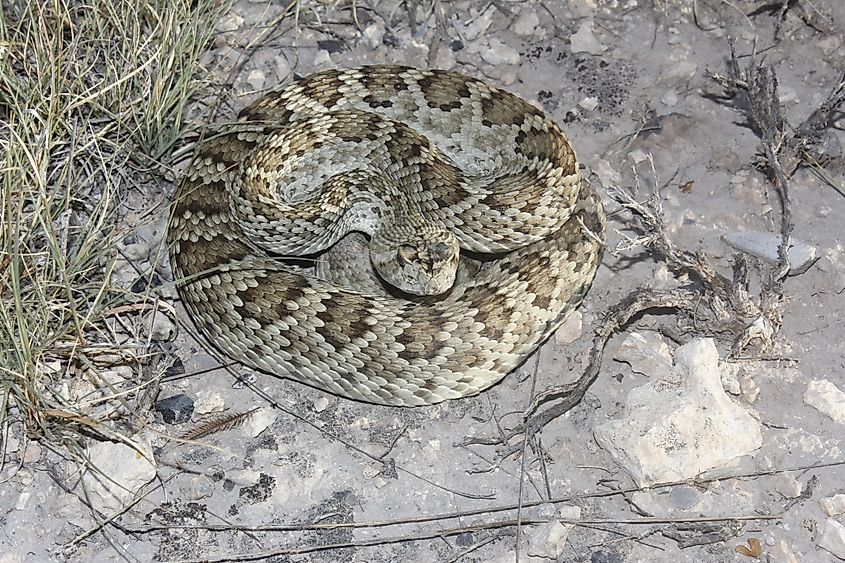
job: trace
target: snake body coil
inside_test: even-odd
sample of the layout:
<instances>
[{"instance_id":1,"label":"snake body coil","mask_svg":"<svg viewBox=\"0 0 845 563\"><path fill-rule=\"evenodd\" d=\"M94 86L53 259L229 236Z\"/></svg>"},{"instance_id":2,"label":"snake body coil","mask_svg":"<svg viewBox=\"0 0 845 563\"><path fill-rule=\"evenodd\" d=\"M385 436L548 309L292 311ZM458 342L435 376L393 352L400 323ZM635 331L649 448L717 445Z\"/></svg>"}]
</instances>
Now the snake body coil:
<instances>
[{"instance_id":1,"label":"snake body coil","mask_svg":"<svg viewBox=\"0 0 845 563\"><path fill-rule=\"evenodd\" d=\"M241 112L239 120L203 141L177 192L168 233L172 265L182 299L199 328L218 349L243 364L354 399L383 404L413 406L473 395L497 382L535 350L579 304L591 284L601 256L605 220L600 201L592 187L581 179L574 151L559 127L539 110L518 97L459 73L392 66L374 66L321 72L270 93ZM372 262L381 276L425 297L396 296L347 287L303 273L279 258L309 255L325 251L352 230L370 234ZM454 272L452 244L472 253L496 253L472 278L449 288ZM410 254L421 264L408 264Z\"/></svg>"}]
</instances>

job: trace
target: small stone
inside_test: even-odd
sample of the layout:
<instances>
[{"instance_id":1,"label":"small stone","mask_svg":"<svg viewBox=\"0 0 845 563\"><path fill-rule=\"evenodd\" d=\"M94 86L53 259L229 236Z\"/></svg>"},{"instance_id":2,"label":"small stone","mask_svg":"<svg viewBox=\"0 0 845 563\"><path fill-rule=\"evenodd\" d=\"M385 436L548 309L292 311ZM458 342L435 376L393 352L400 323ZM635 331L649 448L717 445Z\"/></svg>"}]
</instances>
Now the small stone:
<instances>
[{"instance_id":1,"label":"small stone","mask_svg":"<svg viewBox=\"0 0 845 563\"><path fill-rule=\"evenodd\" d=\"M827 515L831 517L845 514L845 494L839 493L829 497L825 497L819 501L820 506Z\"/></svg>"},{"instance_id":2,"label":"small stone","mask_svg":"<svg viewBox=\"0 0 845 563\"><path fill-rule=\"evenodd\" d=\"M18 481L23 487L27 487L33 483L34 478L31 472L27 470L19 470L16 476Z\"/></svg>"},{"instance_id":3,"label":"small stone","mask_svg":"<svg viewBox=\"0 0 845 563\"><path fill-rule=\"evenodd\" d=\"M594 97L588 97L583 99L578 103L579 107L589 112L594 110L598 107L599 101L597 97L593 96Z\"/></svg>"},{"instance_id":4,"label":"small stone","mask_svg":"<svg viewBox=\"0 0 845 563\"><path fill-rule=\"evenodd\" d=\"M147 318L148 333L151 339L155 341L169 341L175 338L178 332L176 326L165 314L160 311L153 311Z\"/></svg>"},{"instance_id":5,"label":"small stone","mask_svg":"<svg viewBox=\"0 0 845 563\"><path fill-rule=\"evenodd\" d=\"M558 512L558 516L563 520L577 520L581 518L581 508L576 505L564 505L559 508Z\"/></svg>"},{"instance_id":6,"label":"small stone","mask_svg":"<svg viewBox=\"0 0 845 563\"><path fill-rule=\"evenodd\" d=\"M605 159L598 159L594 161L592 169L603 186L608 187L621 185L623 181L622 175Z\"/></svg>"},{"instance_id":7,"label":"small stone","mask_svg":"<svg viewBox=\"0 0 845 563\"><path fill-rule=\"evenodd\" d=\"M818 546L834 555L837 558L845 560L845 525L831 518L826 520L820 536L818 540Z\"/></svg>"},{"instance_id":8,"label":"small stone","mask_svg":"<svg viewBox=\"0 0 845 563\"><path fill-rule=\"evenodd\" d=\"M190 420L194 410L194 403L192 399L184 394L177 394L158 401L155 405L155 410L160 413L164 422L168 424L180 424Z\"/></svg>"},{"instance_id":9,"label":"small stone","mask_svg":"<svg viewBox=\"0 0 845 563\"><path fill-rule=\"evenodd\" d=\"M206 414L223 411L225 407L225 399L218 392L205 389L197 391L194 403L194 411L198 414Z\"/></svg>"},{"instance_id":10,"label":"small stone","mask_svg":"<svg viewBox=\"0 0 845 563\"><path fill-rule=\"evenodd\" d=\"M595 55L601 55L607 48L600 44L593 33L593 23L592 19L585 19L581 24L577 32L573 34L570 38L571 43L570 48L573 53L584 52Z\"/></svg>"},{"instance_id":11,"label":"small stone","mask_svg":"<svg viewBox=\"0 0 845 563\"><path fill-rule=\"evenodd\" d=\"M479 15L476 10L471 10L471 19L465 24L455 21L455 26L459 31L459 36L465 41L473 41L484 33L490 26L494 18L498 11L492 4L481 13Z\"/></svg>"},{"instance_id":12,"label":"small stone","mask_svg":"<svg viewBox=\"0 0 845 563\"><path fill-rule=\"evenodd\" d=\"M525 8L514 23L512 28L513 32L522 37L530 37L538 33L539 18L536 12L530 8Z\"/></svg>"},{"instance_id":13,"label":"small stone","mask_svg":"<svg viewBox=\"0 0 845 563\"><path fill-rule=\"evenodd\" d=\"M760 393L760 389L756 382L748 374L744 374L740 381L741 397L750 404L753 404L757 399Z\"/></svg>"},{"instance_id":14,"label":"small stone","mask_svg":"<svg viewBox=\"0 0 845 563\"><path fill-rule=\"evenodd\" d=\"M25 464L29 464L37 462L41 458L42 452L42 448L37 444L33 442L29 442L24 453L22 460Z\"/></svg>"},{"instance_id":15,"label":"small stone","mask_svg":"<svg viewBox=\"0 0 845 563\"><path fill-rule=\"evenodd\" d=\"M333 66L333 62L328 51L324 49L319 49L316 54L314 59L313 66L318 68L323 67L328 67Z\"/></svg>"},{"instance_id":16,"label":"small stone","mask_svg":"<svg viewBox=\"0 0 845 563\"><path fill-rule=\"evenodd\" d=\"M653 332L646 331L644 332L631 332L622 343L619 349L614 355L613 359L628 364L634 372L643 375L655 375L659 376L672 370L672 358L670 349L662 337Z\"/></svg>"},{"instance_id":17,"label":"small stone","mask_svg":"<svg viewBox=\"0 0 845 563\"><path fill-rule=\"evenodd\" d=\"M224 32L231 32L240 29L244 22L244 18L234 13L229 12L227 15L220 19L215 27L217 31Z\"/></svg>"},{"instance_id":18,"label":"small stone","mask_svg":"<svg viewBox=\"0 0 845 563\"><path fill-rule=\"evenodd\" d=\"M836 422L841 424L845 423L845 392L841 391L838 387L828 380L813 380L809 384L803 398L804 402L832 419Z\"/></svg>"},{"instance_id":19,"label":"small stone","mask_svg":"<svg viewBox=\"0 0 845 563\"><path fill-rule=\"evenodd\" d=\"M628 156L635 164L639 164L649 159L649 155L644 151L640 149L636 149L629 152Z\"/></svg>"},{"instance_id":20,"label":"small stone","mask_svg":"<svg viewBox=\"0 0 845 563\"><path fill-rule=\"evenodd\" d=\"M190 480L187 486L181 489L186 498L192 501L197 501L202 499L211 497L214 490L214 485L213 481L204 475L197 475Z\"/></svg>"},{"instance_id":21,"label":"small stone","mask_svg":"<svg viewBox=\"0 0 845 563\"><path fill-rule=\"evenodd\" d=\"M697 488L686 485L681 485L672 488L669 496L675 508L682 510L687 510L692 508L699 503L701 499L701 495Z\"/></svg>"},{"instance_id":22,"label":"small stone","mask_svg":"<svg viewBox=\"0 0 845 563\"><path fill-rule=\"evenodd\" d=\"M581 311L575 311L557 330L554 335L555 343L562 345L570 344L578 340L581 336L583 332L583 316Z\"/></svg>"},{"instance_id":23,"label":"small stone","mask_svg":"<svg viewBox=\"0 0 845 563\"><path fill-rule=\"evenodd\" d=\"M723 389L728 393L732 395L737 396L741 394L741 385L737 376L737 369L731 365L725 365L721 371L721 380Z\"/></svg>"},{"instance_id":24,"label":"small stone","mask_svg":"<svg viewBox=\"0 0 845 563\"><path fill-rule=\"evenodd\" d=\"M366 480L372 479L376 477L381 474L382 464L378 463L373 463L369 464L364 464L362 470L362 474Z\"/></svg>"},{"instance_id":25,"label":"small stone","mask_svg":"<svg viewBox=\"0 0 845 563\"><path fill-rule=\"evenodd\" d=\"M328 398L324 397L320 397L314 401L313 407L314 411L319 413L324 411L329 406L330 402Z\"/></svg>"},{"instance_id":26,"label":"small stone","mask_svg":"<svg viewBox=\"0 0 845 563\"><path fill-rule=\"evenodd\" d=\"M527 553L529 556L550 559L554 560L562 556L565 548L565 544L567 536L573 525L562 525L557 519L535 527L531 532L528 539Z\"/></svg>"},{"instance_id":27,"label":"small stone","mask_svg":"<svg viewBox=\"0 0 845 563\"><path fill-rule=\"evenodd\" d=\"M505 65L517 66L520 61L520 55L517 50L509 46L499 39L494 38L490 38L485 45L479 46L479 53L482 59L487 63L494 66Z\"/></svg>"},{"instance_id":28,"label":"small stone","mask_svg":"<svg viewBox=\"0 0 845 563\"><path fill-rule=\"evenodd\" d=\"M838 136L831 131L826 131L822 134L821 141L815 147L816 152L823 158L832 159L837 159L842 158L843 148Z\"/></svg>"},{"instance_id":29,"label":"small stone","mask_svg":"<svg viewBox=\"0 0 845 563\"><path fill-rule=\"evenodd\" d=\"M145 241L139 240L131 244L126 245L121 248L121 253L125 259L134 262L141 262L145 261L149 258L151 250L150 245Z\"/></svg>"},{"instance_id":30,"label":"small stone","mask_svg":"<svg viewBox=\"0 0 845 563\"><path fill-rule=\"evenodd\" d=\"M134 448L123 443L97 442L90 446L89 451L90 468L86 471L83 477L89 500L94 508L110 514L119 510L132 500L141 488L156 477L156 469L151 445L148 437L136 437L133 441Z\"/></svg>"},{"instance_id":31,"label":"small stone","mask_svg":"<svg viewBox=\"0 0 845 563\"><path fill-rule=\"evenodd\" d=\"M557 516L557 507L552 503L545 503L534 507L534 516L539 519L549 520Z\"/></svg>"},{"instance_id":32,"label":"small stone","mask_svg":"<svg viewBox=\"0 0 845 563\"><path fill-rule=\"evenodd\" d=\"M799 563L799 560L789 545L783 540L779 540L774 543L768 553L770 563Z\"/></svg>"},{"instance_id":33,"label":"small stone","mask_svg":"<svg viewBox=\"0 0 845 563\"><path fill-rule=\"evenodd\" d=\"M277 416L275 410L271 408L260 408L259 410L251 414L245 423L243 427L248 436L254 438L261 434L265 430L275 421Z\"/></svg>"},{"instance_id":34,"label":"small stone","mask_svg":"<svg viewBox=\"0 0 845 563\"><path fill-rule=\"evenodd\" d=\"M24 510L26 507L28 502L32 495L32 492L27 491L20 493L20 494L15 505L15 510Z\"/></svg>"},{"instance_id":35,"label":"small stone","mask_svg":"<svg viewBox=\"0 0 845 563\"><path fill-rule=\"evenodd\" d=\"M780 235L755 231L745 231L726 234L722 238L724 242L736 249L761 259L772 264L778 264L778 250L782 240ZM793 238L787 252L790 263L790 273L795 274L802 273L815 260L818 253L816 248Z\"/></svg>"},{"instance_id":36,"label":"small stone","mask_svg":"<svg viewBox=\"0 0 845 563\"><path fill-rule=\"evenodd\" d=\"M473 534L470 532L465 532L455 536L455 541L458 546L462 547L466 547L470 546L475 542Z\"/></svg>"},{"instance_id":37,"label":"small stone","mask_svg":"<svg viewBox=\"0 0 845 563\"><path fill-rule=\"evenodd\" d=\"M372 49L376 49L382 45L385 33L385 29L383 23L379 22L372 22L363 30L362 34L368 46Z\"/></svg>"},{"instance_id":38,"label":"small stone","mask_svg":"<svg viewBox=\"0 0 845 563\"><path fill-rule=\"evenodd\" d=\"M780 473L775 479L775 488L784 498L791 499L799 497L802 492L802 486L800 482L791 475L787 473Z\"/></svg>"},{"instance_id":39,"label":"small stone","mask_svg":"<svg viewBox=\"0 0 845 563\"><path fill-rule=\"evenodd\" d=\"M110 369L103 370L99 372L99 377L102 382L112 385L118 385L130 380L134 377L135 373L133 368L130 366L123 365L121 366L114 366Z\"/></svg>"},{"instance_id":40,"label":"small stone","mask_svg":"<svg viewBox=\"0 0 845 563\"><path fill-rule=\"evenodd\" d=\"M252 90L260 90L264 88L266 80L266 76L264 72L258 69L252 69L248 74L246 78L246 82Z\"/></svg>"},{"instance_id":41,"label":"small stone","mask_svg":"<svg viewBox=\"0 0 845 563\"><path fill-rule=\"evenodd\" d=\"M677 94L674 90L670 89L671 90L666 91L661 99L664 105L668 107L673 107L677 105L679 100Z\"/></svg>"}]
</instances>

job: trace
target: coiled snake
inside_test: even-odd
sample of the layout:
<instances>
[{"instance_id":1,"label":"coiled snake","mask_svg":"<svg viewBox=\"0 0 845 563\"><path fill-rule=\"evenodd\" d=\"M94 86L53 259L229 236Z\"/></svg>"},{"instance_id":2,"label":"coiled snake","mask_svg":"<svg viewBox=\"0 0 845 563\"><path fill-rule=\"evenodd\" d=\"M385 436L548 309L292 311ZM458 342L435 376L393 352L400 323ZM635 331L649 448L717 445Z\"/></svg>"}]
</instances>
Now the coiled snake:
<instances>
[{"instance_id":1,"label":"coiled snake","mask_svg":"<svg viewBox=\"0 0 845 563\"><path fill-rule=\"evenodd\" d=\"M459 73L384 65L321 72L267 94L241 112L238 119L204 140L177 191L168 232L172 267L185 306L205 336L222 352L243 364L354 399L390 405L424 405L475 394L499 381L528 357L577 307L591 284L601 257L604 235L604 216L599 198L590 184L582 180L571 142L543 112L518 97ZM333 246L350 230L370 236L370 258L379 276L398 288L379 291L319 278L289 264L290 256L311 258ZM454 284L459 249L484 261L479 272Z\"/></svg>"}]
</instances>

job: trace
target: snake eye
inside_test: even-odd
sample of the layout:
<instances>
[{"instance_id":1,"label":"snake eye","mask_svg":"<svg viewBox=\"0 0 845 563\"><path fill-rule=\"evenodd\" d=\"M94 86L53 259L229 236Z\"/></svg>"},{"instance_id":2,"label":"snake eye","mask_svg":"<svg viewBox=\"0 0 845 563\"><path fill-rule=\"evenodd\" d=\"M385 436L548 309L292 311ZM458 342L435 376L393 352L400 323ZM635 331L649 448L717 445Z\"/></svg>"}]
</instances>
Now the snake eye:
<instances>
[{"instance_id":1,"label":"snake eye","mask_svg":"<svg viewBox=\"0 0 845 563\"><path fill-rule=\"evenodd\" d=\"M412 263L418 260L418 255L416 247L408 244L403 244L399 246L397 254L398 261L400 265L404 265L407 263Z\"/></svg>"}]
</instances>

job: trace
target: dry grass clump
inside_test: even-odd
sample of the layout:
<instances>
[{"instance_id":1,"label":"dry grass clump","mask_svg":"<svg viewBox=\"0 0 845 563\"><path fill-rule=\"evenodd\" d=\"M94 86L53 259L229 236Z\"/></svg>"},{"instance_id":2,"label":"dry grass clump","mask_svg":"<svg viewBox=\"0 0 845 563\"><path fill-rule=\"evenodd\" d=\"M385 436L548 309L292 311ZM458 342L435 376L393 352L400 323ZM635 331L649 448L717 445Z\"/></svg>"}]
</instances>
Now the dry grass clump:
<instances>
[{"instance_id":1,"label":"dry grass clump","mask_svg":"<svg viewBox=\"0 0 845 563\"><path fill-rule=\"evenodd\" d=\"M85 2L35 0L0 4L0 141L2 208L0 219L0 445L0 460L4 459L6 438L11 422L21 419L28 434L53 444L76 445L80 431L110 434L104 418L119 418L119 409L95 410L96 405L125 401L133 390L116 392L108 381L93 379L87 392L74 393L81 372L98 373L103 365L124 365L139 373L145 348L130 337L127 319L145 310L145 297L109 283L117 253L114 244L125 236L118 228L127 195L161 173L183 133L182 109L197 85L194 74L224 3L211 0L92 0Z\"/></svg>"}]
</instances>

